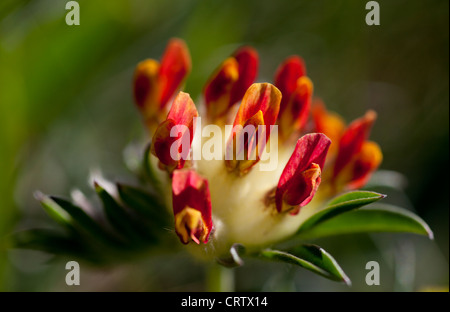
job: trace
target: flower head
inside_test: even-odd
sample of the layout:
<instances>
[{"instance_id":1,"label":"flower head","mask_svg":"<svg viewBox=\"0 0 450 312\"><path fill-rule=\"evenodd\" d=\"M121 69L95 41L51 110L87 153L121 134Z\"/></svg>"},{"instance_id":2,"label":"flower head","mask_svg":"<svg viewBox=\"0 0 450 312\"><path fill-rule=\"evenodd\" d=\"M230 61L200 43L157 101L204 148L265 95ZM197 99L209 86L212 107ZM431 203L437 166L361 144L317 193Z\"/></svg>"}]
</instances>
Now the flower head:
<instances>
[{"instance_id":1,"label":"flower head","mask_svg":"<svg viewBox=\"0 0 450 312\"><path fill-rule=\"evenodd\" d=\"M186 163L189 154L206 146L205 139L193 140L194 130L194 117L199 116L195 104L187 93L180 92L176 97L165 120L161 121L153 136L151 152L159 161L159 167L170 173L175 230L183 243L191 241L207 243L209 253L220 254L233 243L241 243L250 246L259 246L280 240L294 233L303 222L316 211L319 204L340 190L363 186L381 161L381 153L377 144L366 140L376 115L371 111L347 127L339 116L327 111L324 105L316 102L312 105L313 82L306 76L304 61L298 56L289 57L280 66L275 74L274 85L267 83L254 83L259 62L257 53L251 47L243 47L224 60L208 80L203 91L204 103L207 120L214 123L219 132L219 144L213 146L223 155L222 159L193 157ZM262 156L266 153L270 142L277 142L278 128L282 144L269 148L277 153L275 166L270 170L263 170ZM305 133L310 111L316 133ZM232 121L232 125L225 125L223 121ZM237 110L231 108L240 102ZM203 133L204 127L196 130Z\"/></svg>"},{"instance_id":2,"label":"flower head","mask_svg":"<svg viewBox=\"0 0 450 312\"><path fill-rule=\"evenodd\" d=\"M68 231L61 236L45 231L31 231L16 237L16 246L47 249L58 243L63 253L69 252L96 263L106 261L106 254L115 259L119 251L133 253L162 244L168 244L173 238L165 231L171 226L183 245L189 244L188 250L201 258L214 259L222 265L242 265L241 253L259 258L296 264L328 278L349 284L350 280L331 256L319 246L298 244L302 239L360 231L406 231L434 236L432 232L420 218L396 207L356 210L386 196L370 191L342 192L363 187L383 160L379 145L368 139L377 114L370 110L347 126L340 116L327 110L319 99L312 103L313 83L307 76L303 60L297 56L290 57L281 64L275 75L274 83L255 83L259 61L256 51L248 46L239 49L223 62L207 82L197 108L189 94L179 90L190 69L189 53L183 40L171 39L160 63L150 59L139 63L134 74L134 99L152 135L151 143L145 150L143 167L133 166L146 186L153 185L153 195L135 187L110 183L96 174L94 185L103 207L102 223L91 217L84 197L76 199L76 205L57 197L36 194L44 209ZM207 121L215 124L202 125L200 113L205 112ZM271 246L290 246L288 250L274 250ZM311 112L312 122L307 121ZM281 139L278 146L278 132Z\"/></svg>"}]
</instances>

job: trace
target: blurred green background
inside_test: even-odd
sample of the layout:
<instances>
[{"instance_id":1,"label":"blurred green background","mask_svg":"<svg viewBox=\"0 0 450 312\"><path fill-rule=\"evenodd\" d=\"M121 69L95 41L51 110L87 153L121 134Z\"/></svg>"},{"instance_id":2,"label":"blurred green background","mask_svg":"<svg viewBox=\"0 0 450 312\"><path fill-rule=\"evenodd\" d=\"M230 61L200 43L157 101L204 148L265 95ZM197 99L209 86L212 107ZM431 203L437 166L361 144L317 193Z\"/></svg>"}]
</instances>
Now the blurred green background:
<instances>
[{"instance_id":1,"label":"blurred green background","mask_svg":"<svg viewBox=\"0 0 450 312\"><path fill-rule=\"evenodd\" d=\"M353 282L351 289L296 268L253 261L236 270L237 290L300 291L398 291L423 290L431 287L448 288L449 224L448 167L449 153L449 4L448 0L420 1L378 1L381 8L381 26L365 25L365 0L282 1L240 0L216 1L159 0L95 1L80 0L80 26L66 26L65 21L65 1L55 0L24 1L4 0L0 2L0 231L1 237L35 223L48 227L53 224L32 195L35 190L68 197L75 187L93 195L87 181L90 170L99 167L109 179L128 181L132 176L123 163L123 150L130 141L137 141L144 136L139 115L132 102L131 83L134 66L146 57L159 58L169 38L176 36L186 40L192 56L193 69L185 89L196 99L208 76L220 62L242 44L250 44L260 52L261 65L258 81L272 81L274 71L283 58L297 53L305 59L309 75L315 84L315 94L323 98L329 108L338 112L349 121L361 115L369 108L375 109L379 116L370 137L381 145L384 153L383 169L401 172L408 181L404 192L388 190L389 201L413 210L427 222L435 233L435 241L413 235L383 234L344 236L324 240L319 243L336 258ZM120 266L98 269L81 265L81 286L71 288L65 285L65 261L40 252L7 250L3 239L0 257L0 290L10 291L137 290L204 290L202 265L182 252L174 256L160 255ZM365 263L371 260L379 261L381 268L381 286L365 285Z\"/></svg>"}]
</instances>

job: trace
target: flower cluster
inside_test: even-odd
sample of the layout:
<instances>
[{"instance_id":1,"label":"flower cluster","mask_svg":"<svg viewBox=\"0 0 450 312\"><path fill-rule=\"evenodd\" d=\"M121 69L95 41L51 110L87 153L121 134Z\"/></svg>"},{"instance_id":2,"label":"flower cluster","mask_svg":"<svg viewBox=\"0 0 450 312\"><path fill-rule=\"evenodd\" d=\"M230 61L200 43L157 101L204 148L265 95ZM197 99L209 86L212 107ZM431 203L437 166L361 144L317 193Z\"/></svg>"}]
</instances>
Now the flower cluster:
<instances>
[{"instance_id":1,"label":"flower cluster","mask_svg":"<svg viewBox=\"0 0 450 312\"><path fill-rule=\"evenodd\" d=\"M256 83L259 63L258 53L252 47L242 47L221 63L205 84L202 95L195 105L189 94L180 91L185 80L191 69L191 62L186 44L181 39L171 39L160 62L150 59L137 64L134 76L134 98L152 138L150 163L158 163L159 175L168 177L167 187L171 187L171 199L173 210L175 231L183 244L193 241L199 245L206 244L205 253L221 253L233 243L240 243L249 246L263 246L290 236L313 212L320 208L320 203L345 190L357 189L363 186L380 164L382 157L380 147L368 139L371 128L376 118L376 112L370 111L346 126L341 117L327 110L321 101L313 98L313 84L307 73L304 61L298 56L288 57L277 69L273 82ZM199 111L203 113L205 120L220 127L223 138L223 158L194 160L191 156L194 149L201 149L206 142L194 139L196 130L195 118L200 116ZM269 140L275 140L278 153L276 170L266 171L260 170L261 156L269 146ZM231 132L226 130L226 123L233 124ZM253 131L245 131L249 125Z\"/></svg>"},{"instance_id":2,"label":"flower cluster","mask_svg":"<svg viewBox=\"0 0 450 312\"><path fill-rule=\"evenodd\" d=\"M149 134L141 166L135 161L141 157L129 152L135 145L127 147L126 163L137 175L140 185L128 185L120 182L112 183L96 172L91 178L99 203L92 202L80 191L73 192L71 200L36 192L35 196L49 215L63 227L63 231L35 228L12 234L12 246L68 255L73 259L83 259L95 265L108 265L140 255L148 255L147 251L162 252L184 247L194 255L230 267L244 265L243 257L249 257L297 265L329 279L350 284L350 280L334 258L321 247L309 244L308 240L321 237L364 232L407 232L425 235L432 239L434 234L426 223L408 210L381 203L365 207L387 196L369 190L357 190L366 184L383 159L380 147L368 139L377 114L371 110L347 125L340 116L327 110L321 100L313 96L313 84L307 73L304 61L298 56L288 57L277 69L272 82L257 82L259 62L258 54L252 47L241 47L223 62L208 79L201 95L194 99L182 89L191 68L190 55L186 44L181 39L171 39L160 61L150 59L140 62L136 68L133 81L134 99ZM207 275L220 275L226 271L213 269ZM168 235L168 229L173 229L174 235Z\"/></svg>"}]
</instances>

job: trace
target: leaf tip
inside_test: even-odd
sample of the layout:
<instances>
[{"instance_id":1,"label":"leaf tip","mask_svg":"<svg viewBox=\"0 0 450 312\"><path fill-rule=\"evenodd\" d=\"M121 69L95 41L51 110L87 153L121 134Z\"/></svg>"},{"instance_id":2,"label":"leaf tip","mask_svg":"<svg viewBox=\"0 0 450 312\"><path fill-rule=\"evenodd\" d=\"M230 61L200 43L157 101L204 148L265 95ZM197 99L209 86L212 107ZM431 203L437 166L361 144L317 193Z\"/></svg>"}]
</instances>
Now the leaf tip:
<instances>
[{"instance_id":1,"label":"leaf tip","mask_svg":"<svg viewBox=\"0 0 450 312\"><path fill-rule=\"evenodd\" d=\"M44 201L47 196L39 190L37 190L33 192L33 196L37 201L42 202Z\"/></svg>"},{"instance_id":2,"label":"leaf tip","mask_svg":"<svg viewBox=\"0 0 450 312\"><path fill-rule=\"evenodd\" d=\"M347 275L344 275L342 281L346 286L351 287L352 285L352 283L350 279Z\"/></svg>"},{"instance_id":3,"label":"leaf tip","mask_svg":"<svg viewBox=\"0 0 450 312\"><path fill-rule=\"evenodd\" d=\"M427 236L430 240L434 240L434 233L431 229L431 228L428 227L428 224L425 228L426 232L427 232Z\"/></svg>"},{"instance_id":4,"label":"leaf tip","mask_svg":"<svg viewBox=\"0 0 450 312\"><path fill-rule=\"evenodd\" d=\"M101 192L103 189L100 185L95 179L93 182L94 188L97 193Z\"/></svg>"},{"instance_id":5,"label":"leaf tip","mask_svg":"<svg viewBox=\"0 0 450 312\"><path fill-rule=\"evenodd\" d=\"M360 192L367 194L369 194L375 196L377 200L386 198L387 197L389 196L386 194L379 193L374 191L367 190L363 190ZM351 193L353 192L348 192ZM358 192L357 190L356 192Z\"/></svg>"}]
</instances>

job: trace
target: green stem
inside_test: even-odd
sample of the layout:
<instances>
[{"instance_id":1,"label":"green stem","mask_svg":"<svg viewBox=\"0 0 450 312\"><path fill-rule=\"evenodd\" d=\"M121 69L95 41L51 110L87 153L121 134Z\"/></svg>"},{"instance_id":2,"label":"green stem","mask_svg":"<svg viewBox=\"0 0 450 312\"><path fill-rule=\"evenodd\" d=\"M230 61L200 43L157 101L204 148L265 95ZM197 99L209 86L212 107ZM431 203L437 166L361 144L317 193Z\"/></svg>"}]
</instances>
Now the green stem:
<instances>
[{"instance_id":1,"label":"green stem","mask_svg":"<svg viewBox=\"0 0 450 312\"><path fill-rule=\"evenodd\" d=\"M234 270L230 268L227 268L214 262L215 263L210 264L207 270L207 291L212 292L230 292L234 291Z\"/></svg>"}]
</instances>

